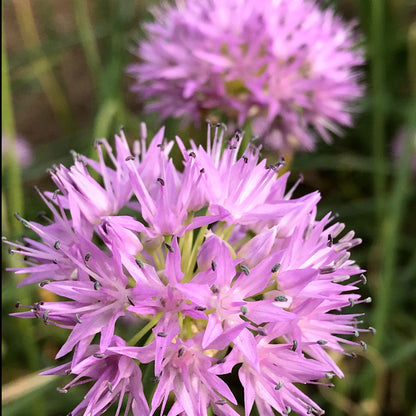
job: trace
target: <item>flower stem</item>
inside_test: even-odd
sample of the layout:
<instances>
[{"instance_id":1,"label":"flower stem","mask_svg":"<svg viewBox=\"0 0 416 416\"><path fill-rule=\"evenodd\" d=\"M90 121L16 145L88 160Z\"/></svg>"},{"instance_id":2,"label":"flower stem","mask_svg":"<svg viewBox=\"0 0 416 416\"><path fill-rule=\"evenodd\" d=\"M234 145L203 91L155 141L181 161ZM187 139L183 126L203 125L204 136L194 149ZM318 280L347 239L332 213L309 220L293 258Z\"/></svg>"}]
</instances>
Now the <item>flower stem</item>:
<instances>
[{"instance_id":1,"label":"flower stem","mask_svg":"<svg viewBox=\"0 0 416 416\"><path fill-rule=\"evenodd\" d=\"M150 321L136 334L128 341L128 346L132 346L136 345L145 334L158 323L162 315L162 312L160 312Z\"/></svg>"}]
</instances>

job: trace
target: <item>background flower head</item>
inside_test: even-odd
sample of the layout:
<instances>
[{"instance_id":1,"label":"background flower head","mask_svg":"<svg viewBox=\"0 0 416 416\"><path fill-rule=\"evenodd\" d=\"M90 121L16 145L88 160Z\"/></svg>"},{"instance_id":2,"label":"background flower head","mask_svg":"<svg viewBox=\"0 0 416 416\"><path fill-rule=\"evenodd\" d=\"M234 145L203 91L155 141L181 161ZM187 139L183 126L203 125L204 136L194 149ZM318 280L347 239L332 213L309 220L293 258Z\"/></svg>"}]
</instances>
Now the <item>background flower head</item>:
<instances>
[{"instance_id":1,"label":"background flower head","mask_svg":"<svg viewBox=\"0 0 416 416\"><path fill-rule=\"evenodd\" d=\"M359 83L360 74L357 67L363 63L362 50L356 46L357 41L352 23L346 23L330 9L322 10L316 1L308 0L246 1L238 0L180 0L153 10L155 21L146 25L147 39L140 44L135 52L139 61L128 67L128 72L135 79L132 88L141 98L147 100L147 111L158 111L161 117L183 117L196 123L208 115L222 113L240 126L249 118L256 132L269 147L282 150L313 150L315 145L312 129L327 142L331 140L330 132L340 133L340 126L350 125L355 100L364 93Z\"/></svg>"}]
</instances>

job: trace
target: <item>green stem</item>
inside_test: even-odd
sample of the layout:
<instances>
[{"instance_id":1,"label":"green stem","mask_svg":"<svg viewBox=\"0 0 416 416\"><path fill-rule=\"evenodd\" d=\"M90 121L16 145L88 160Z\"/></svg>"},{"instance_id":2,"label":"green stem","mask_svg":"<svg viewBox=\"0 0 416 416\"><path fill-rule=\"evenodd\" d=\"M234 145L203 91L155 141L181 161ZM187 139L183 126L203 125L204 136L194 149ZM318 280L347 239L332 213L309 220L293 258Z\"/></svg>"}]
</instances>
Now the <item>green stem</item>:
<instances>
[{"instance_id":1,"label":"green stem","mask_svg":"<svg viewBox=\"0 0 416 416\"><path fill-rule=\"evenodd\" d=\"M5 41L4 25L2 25L2 132L5 136L5 140L9 140L9 150L3 157L3 163L4 177L6 182L5 191L8 211L7 212L8 228L14 237L22 231L22 224L13 217L14 212L18 212L23 216L23 198L21 172L17 155L14 118L12 103L8 64Z\"/></svg>"},{"instance_id":2,"label":"green stem","mask_svg":"<svg viewBox=\"0 0 416 416\"><path fill-rule=\"evenodd\" d=\"M399 165L392 195L390 209L390 215L385 218L382 230L382 255L380 277L378 284L378 290L375 297L377 302L375 308L375 326L377 330L377 335L374 339L374 347L381 352L384 350L388 316L395 300L393 294L393 279L395 275L395 271L400 229L401 221L403 217L406 199L408 194L413 141L412 132L412 128L409 126L406 139L406 144L399 161Z\"/></svg>"},{"instance_id":3,"label":"green stem","mask_svg":"<svg viewBox=\"0 0 416 416\"><path fill-rule=\"evenodd\" d=\"M160 312L150 321L136 334L129 340L128 345L132 346L136 345L139 340L152 328L158 323L162 314L162 312Z\"/></svg>"},{"instance_id":4,"label":"green stem","mask_svg":"<svg viewBox=\"0 0 416 416\"><path fill-rule=\"evenodd\" d=\"M385 30L384 26L385 14L385 2L378 0L371 0L371 52L370 56L373 112L372 127L372 136L374 163L373 178L376 203L376 212L378 224L381 224L383 216L383 209L385 197L385 181L386 165L384 153L385 141L385 59L384 53L385 43Z\"/></svg>"},{"instance_id":5,"label":"green stem","mask_svg":"<svg viewBox=\"0 0 416 416\"><path fill-rule=\"evenodd\" d=\"M101 66L99 53L95 38L94 32L88 14L88 3L83 0L73 0L73 5L76 23L78 28L80 39L93 80L97 80L96 74L98 74Z\"/></svg>"}]
</instances>

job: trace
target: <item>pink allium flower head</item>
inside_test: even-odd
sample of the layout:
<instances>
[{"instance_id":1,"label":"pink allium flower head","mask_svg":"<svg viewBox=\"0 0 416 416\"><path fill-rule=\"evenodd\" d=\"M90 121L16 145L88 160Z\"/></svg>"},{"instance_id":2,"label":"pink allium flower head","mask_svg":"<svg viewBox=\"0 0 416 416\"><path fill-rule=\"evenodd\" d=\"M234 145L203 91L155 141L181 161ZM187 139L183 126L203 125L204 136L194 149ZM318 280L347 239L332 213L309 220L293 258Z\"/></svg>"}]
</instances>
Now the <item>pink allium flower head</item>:
<instances>
[{"instance_id":1,"label":"pink allium flower head","mask_svg":"<svg viewBox=\"0 0 416 416\"><path fill-rule=\"evenodd\" d=\"M363 94L358 67L363 64L362 50L358 46L353 23L346 23L330 9L322 10L314 0L178 0L172 5L166 4L153 10L155 21L146 25L147 39L141 42L134 52L139 60L126 69L133 78L132 90L142 99L147 100L146 108L148 112L158 111L161 118L182 117L197 124L204 118L220 113L239 125L248 119L252 121L253 129L269 147L283 151L300 149L313 150L316 143L311 128L328 143L331 139L329 132L341 134L340 126L350 126L354 102Z\"/></svg>"},{"instance_id":2,"label":"pink allium flower head","mask_svg":"<svg viewBox=\"0 0 416 416\"><path fill-rule=\"evenodd\" d=\"M39 193L51 213L51 220L42 215L38 223L15 216L40 239L26 238L23 243L6 241L11 246L9 252L24 255L22 267L14 268L15 273L28 275L19 285L38 283L40 287L61 297L56 301L39 301L30 306L17 303L17 317L34 318L69 331L68 337L57 354L57 358L73 354L69 362L42 374L72 374L76 376L60 392L89 381L91 389L70 415L101 415L114 403L118 416L123 406L134 415L207 416L210 408L216 415L237 416L235 404L244 405L245 415L250 415L254 405L262 415L289 414L292 410L300 415L323 414L320 406L304 394L297 385L308 383L328 385L327 374L344 376L330 352L345 354L343 344L366 345L348 338L368 329L360 329L361 316L349 310L353 305L370 300L360 298L357 284L364 280L361 270L350 257L350 249L362 242L351 230L339 239L344 227L329 214L320 219L316 217L319 192L292 198L294 188L286 191L287 174L279 176L280 163L270 166L259 160L259 151L251 145L237 157L244 132L238 130L224 145L225 127L209 125L207 150L192 143L188 150L178 136L175 140L183 155L183 170L176 169L168 154L175 142L167 143L161 129L146 148L144 126L141 143L135 142L132 152L122 132L116 138L115 153L105 140L97 141L98 163L76 153L73 167L55 167L50 173L59 191ZM237 365L245 403L238 403L233 386L228 385L222 375L231 373ZM139 318L124 321L134 335L129 340L123 339L123 326L118 319L127 316ZM112 165L104 164L104 148Z\"/></svg>"}]
</instances>

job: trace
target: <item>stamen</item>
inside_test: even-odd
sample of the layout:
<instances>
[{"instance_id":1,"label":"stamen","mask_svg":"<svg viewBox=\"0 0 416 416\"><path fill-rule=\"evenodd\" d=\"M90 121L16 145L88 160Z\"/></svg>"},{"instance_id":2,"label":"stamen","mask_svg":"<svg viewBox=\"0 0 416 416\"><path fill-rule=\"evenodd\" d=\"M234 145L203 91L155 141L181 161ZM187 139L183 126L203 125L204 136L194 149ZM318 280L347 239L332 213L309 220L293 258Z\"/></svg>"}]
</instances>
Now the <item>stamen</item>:
<instances>
[{"instance_id":1,"label":"stamen","mask_svg":"<svg viewBox=\"0 0 416 416\"><path fill-rule=\"evenodd\" d=\"M266 328L262 327L258 327L257 330L258 335L263 336L267 336L268 333Z\"/></svg>"},{"instance_id":2,"label":"stamen","mask_svg":"<svg viewBox=\"0 0 416 416\"><path fill-rule=\"evenodd\" d=\"M94 284L94 290L99 290L101 285L100 284L98 281L95 281Z\"/></svg>"},{"instance_id":3,"label":"stamen","mask_svg":"<svg viewBox=\"0 0 416 416\"><path fill-rule=\"evenodd\" d=\"M242 305L240 308L241 312L245 317L246 313L247 315L248 309L246 305Z\"/></svg>"},{"instance_id":4,"label":"stamen","mask_svg":"<svg viewBox=\"0 0 416 416\"><path fill-rule=\"evenodd\" d=\"M248 157L245 155L242 156L242 157L244 161L244 163L246 163L247 165L248 161Z\"/></svg>"},{"instance_id":5,"label":"stamen","mask_svg":"<svg viewBox=\"0 0 416 416\"><path fill-rule=\"evenodd\" d=\"M113 394L113 388L111 383L110 382L109 380L107 383L107 387L111 394L112 392Z\"/></svg>"},{"instance_id":6,"label":"stamen","mask_svg":"<svg viewBox=\"0 0 416 416\"><path fill-rule=\"evenodd\" d=\"M203 173L205 173L205 169L203 168L201 168L200 171L201 175Z\"/></svg>"},{"instance_id":7,"label":"stamen","mask_svg":"<svg viewBox=\"0 0 416 416\"><path fill-rule=\"evenodd\" d=\"M170 244L169 244L165 242L163 244L170 253L173 253L174 251Z\"/></svg>"},{"instance_id":8,"label":"stamen","mask_svg":"<svg viewBox=\"0 0 416 416\"><path fill-rule=\"evenodd\" d=\"M158 336L163 338L168 336L168 333L166 332L158 332L157 335Z\"/></svg>"},{"instance_id":9,"label":"stamen","mask_svg":"<svg viewBox=\"0 0 416 416\"><path fill-rule=\"evenodd\" d=\"M207 308L203 306L195 306L195 307L194 309L198 311L205 311Z\"/></svg>"},{"instance_id":10,"label":"stamen","mask_svg":"<svg viewBox=\"0 0 416 416\"><path fill-rule=\"evenodd\" d=\"M324 340L319 340L316 342L320 345L326 345L328 342Z\"/></svg>"},{"instance_id":11,"label":"stamen","mask_svg":"<svg viewBox=\"0 0 416 416\"><path fill-rule=\"evenodd\" d=\"M84 258L85 262L88 262L91 256L91 254L90 253L86 253L85 257Z\"/></svg>"},{"instance_id":12,"label":"stamen","mask_svg":"<svg viewBox=\"0 0 416 416\"><path fill-rule=\"evenodd\" d=\"M364 285L368 284L367 283L367 279L365 275L363 273L362 275L361 273L360 278Z\"/></svg>"},{"instance_id":13,"label":"stamen","mask_svg":"<svg viewBox=\"0 0 416 416\"><path fill-rule=\"evenodd\" d=\"M293 340L293 346L292 344L291 350L295 352L296 351L298 346L298 342L295 340Z\"/></svg>"},{"instance_id":14,"label":"stamen","mask_svg":"<svg viewBox=\"0 0 416 416\"><path fill-rule=\"evenodd\" d=\"M133 306L135 306L135 303L132 297L128 295L127 298L128 302Z\"/></svg>"},{"instance_id":15,"label":"stamen","mask_svg":"<svg viewBox=\"0 0 416 416\"><path fill-rule=\"evenodd\" d=\"M144 264L143 263L140 259L135 259L135 261L139 268L143 268Z\"/></svg>"},{"instance_id":16,"label":"stamen","mask_svg":"<svg viewBox=\"0 0 416 416\"><path fill-rule=\"evenodd\" d=\"M44 286L51 282L51 280L44 280L39 283L39 287L43 288Z\"/></svg>"},{"instance_id":17,"label":"stamen","mask_svg":"<svg viewBox=\"0 0 416 416\"><path fill-rule=\"evenodd\" d=\"M178 358L182 357L184 353L184 351L185 351L183 347L181 347L178 351Z\"/></svg>"},{"instance_id":18,"label":"stamen","mask_svg":"<svg viewBox=\"0 0 416 416\"><path fill-rule=\"evenodd\" d=\"M223 399L216 401L215 404L220 405L225 405L226 403L227 402Z\"/></svg>"},{"instance_id":19,"label":"stamen","mask_svg":"<svg viewBox=\"0 0 416 416\"><path fill-rule=\"evenodd\" d=\"M81 324L82 323L82 319L81 319L79 314L77 312L76 317L77 322Z\"/></svg>"},{"instance_id":20,"label":"stamen","mask_svg":"<svg viewBox=\"0 0 416 416\"><path fill-rule=\"evenodd\" d=\"M96 358L102 359L103 358L104 358L105 355L102 353L96 353L92 355Z\"/></svg>"},{"instance_id":21,"label":"stamen","mask_svg":"<svg viewBox=\"0 0 416 416\"><path fill-rule=\"evenodd\" d=\"M68 393L68 389L57 387L56 389L59 393L64 394Z\"/></svg>"},{"instance_id":22,"label":"stamen","mask_svg":"<svg viewBox=\"0 0 416 416\"><path fill-rule=\"evenodd\" d=\"M212 260L211 263L211 267L213 271L216 271L216 264L215 260Z\"/></svg>"},{"instance_id":23,"label":"stamen","mask_svg":"<svg viewBox=\"0 0 416 416\"><path fill-rule=\"evenodd\" d=\"M222 358L218 360L217 360L216 364L221 364L226 362L226 357L224 357Z\"/></svg>"},{"instance_id":24,"label":"stamen","mask_svg":"<svg viewBox=\"0 0 416 416\"><path fill-rule=\"evenodd\" d=\"M191 151L189 154L190 157L195 158L196 158L196 156L195 152Z\"/></svg>"},{"instance_id":25,"label":"stamen","mask_svg":"<svg viewBox=\"0 0 416 416\"><path fill-rule=\"evenodd\" d=\"M126 161L128 161L135 160L135 156L131 155L130 155L126 157L125 160Z\"/></svg>"},{"instance_id":26,"label":"stamen","mask_svg":"<svg viewBox=\"0 0 416 416\"><path fill-rule=\"evenodd\" d=\"M364 351L367 351L367 345L364 341L360 341L360 345L361 345Z\"/></svg>"},{"instance_id":27,"label":"stamen","mask_svg":"<svg viewBox=\"0 0 416 416\"><path fill-rule=\"evenodd\" d=\"M274 300L280 302L286 302L288 300L286 296L282 295L279 295L275 297Z\"/></svg>"},{"instance_id":28,"label":"stamen","mask_svg":"<svg viewBox=\"0 0 416 416\"><path fill-rule=\"evenodd\" d=\"M291 413L292 410L290 406L286 406L286 410L282 412L282 413L287 415Z\"/></svg>"},{"instance_id":29,"label":"stamen","mask_svg":"<svg viewBox=\"0 0 416 416\"><path fill-rule=\"evenodd\" d=\"M165 183L163 179L159 177L158 179L157 177L157 182L159 182L163 187L165 184Z\"/></svg>"},{"instance_id":30,"label":"stamen","mask_svg":"<svg viewBox=\"0 0 416 416\"><path fill-rule=\"evenodd\" d=\"M50 311L49 310L45 310L43 313L42 318L45 324L47 324L48 316Z\"/></svg>"},{"instance_id":31,"label":"stamen","mask_svg":"<svg viewBox=\"0 0 416 416\"><path fill-rule=\"evenodd\" d=\"M59 251L60 245L61 244L59 240L58 240L54 243L54 247L57 251L58 249Z\"/></svg>"},{"instance_id":32,"label":"stamen","mask_svg":"<svg viewBox=\"0 0 416 416\"><path fill-rule=\"evenodd\" d=\"M281 264L280 263L277 263L272 267L271 271L272 273L276 273L279 269L281 266Z\"/></svg>"},{"instance_id":33,"label":"stamen","mask_svg":"<svg viewBox=\"0 0 416 416\"><path fill-rule=\"evenodd\" d=\"M158 383L160 380L160 376L155 376L151 378L151 381L154 383Z\"/></svg>"},{"instance_id":34,"label":"stamen","mask_svg":"<svg viewBox=\"0 0 416 416\"><path fill-rule=\"evenodd\" d=\"M321 274L330 274L336 271L337 268L333 265L326 265L328 266L323 266L319 268L320 275Z\"/></svg>"},{"instance_id":35,"label":"stamen","mask_svg":"<svg viewBox=\"0 0 416 416\"><path fill-rule=\"evenodd\" d=\"M246 276L248 276L250 273L250 269L246 266L244 265L239 266L241 267L241 269Z\"/></svg>"},{"instance_id":36,"label":"stamen","mask_svg":"<svg viewBox=\"0 0 416 416\"><path fill-rule=\"evenodd\" d=\"M370 327L368 328L373 335L377 334L376 333L376 329L372 327Z\"/></svg>"},{"instance_id":37,"label":"stamen","mask_svg":"<svg viewBox=\"0 0 416 416\"><path fill-rule=\"evenodd\" d=\"M213 284L215 285L212 285L211 290L214 294L218 294L219 293L219 289L217 285Z\"/></svg>"},{"instance_id":38,"label":"stamen","mask_svg":"<svg viewBox=\"0 0 416 416\"><path fill-rule=\"evenodd\" d=\"M327 245L328 247L332 247L333 243L333 239L331 235L332 234L328 234L328 238Z\"/></svg>"},{"instance_id":39,"label":"stamen","mask_svg":"<svg viewBox=\"0 0 416 416\"><path fill-rule=\"evenodd\" d=\"M355 304L355 302L353 298L349 298L348 300L350 304L350 305L352 308Z\"/></svg>"}]
</instances>

